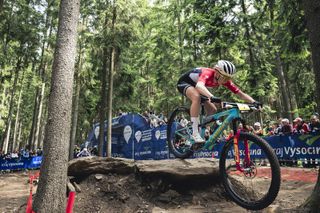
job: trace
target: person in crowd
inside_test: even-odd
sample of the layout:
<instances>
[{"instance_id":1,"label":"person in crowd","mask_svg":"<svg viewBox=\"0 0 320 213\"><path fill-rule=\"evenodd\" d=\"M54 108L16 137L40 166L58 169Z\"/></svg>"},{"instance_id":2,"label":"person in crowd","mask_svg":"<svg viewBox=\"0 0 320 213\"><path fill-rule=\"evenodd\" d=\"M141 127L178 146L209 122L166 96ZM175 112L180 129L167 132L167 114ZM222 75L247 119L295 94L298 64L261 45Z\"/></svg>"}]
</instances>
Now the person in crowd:
<instances>
[{"instance_id":1,"label":"person in crowd","mask_svg":"<svg viewBox=\"0 0 320 213\"><path fill-rule=\"evenodd\" d=\"M179 92L191 100L191 106L190 111L193 133L192 137L196 143L205 143L204 139L200 135L198 129L199 122L200 98L202 96L208 97L210 101L205 101L205 108L208 116L215 113L217 109L214 103L221 103L221 99L214 96L207 88L216 88L220 86L224 86L243 100L247 102L252 103L258 108L263 107L260 103L256 101L250 96L242 91L232 82L232 78L236 72L236 68L231 62L224 60L219 60L213 68L205 68L203 67L195 68L183 74L179 79L177 83L177 88Z\"/></svg>"},{"instance_id":2,"label":"person in crowd","mask_svg":"<svg viewBox=\"0 0 320 213\"><path fill-rule=\"evenodd\" d=\"M149 111L144 111L142 114L143 117L145 118L146 122L150 124L150 116L148 112Z\"/></svg>"},{"instance_id":3,"label":"person in crowd","mask_svg":"<svg viewBox=\"0 0 320 213\"><path fill-rule=\"evenodd\" d=\"M19 157L18 151L16 150L14 150L11 154L11 159L18 159Z\"/></svg>"},{"instance_id":4,"label":"person in crowd","mask_svg":"<svg viewBox=\"0 0 320 213\"><path fill-rule=\"evenodd\" d=\"M207 125L205 131L205 135L204 136L205 140L208 140L211 134L211 129L210 125Z\"/></svg>"},{"instance_id":5,"label":"person in crowd","mask_svg":"<svg viewBox=\"0 0 320 213\"><path fill-rule=\"evenodd\" d=\"M75 159L80 151L80 147L78 145L74 145L73 154L73 155Z\"/></svg>"},{"instance_id":6,"label":"person in crowd","mask_svg":"<svg viewBox=\"0 0 320 213\"><path fill-rule=\"evenodd\" d=\"M293 132L296 133L306 134L306 133L310 132L308 124L305 123L302 118L298 117L293 121L294 123Z\"/></svg>"},{"instance_id":7,"label":"person in crowd","mask_svg":"<svg viewBox=\"0 0 320 213\"><path fill-rule=\"evenodd\" d=\"M24 158L29 158L30 157L30 153L28 149L27 148L23 150L22 155Z\"/></svg>"},{"instance_id":8,"label":"person in crowd","mask_svg":"<svg viewBox=\"0 0 320 213\"><path fill-rule=\"evenodd\" d=\"M98 156L98 148L96 144L92 149L91 148L90 154L94 156Z\"/></svg>"},{"instance_id":9,"label":"person in crowd","mask_svg":"<svg viewBox=\"0 0 320 213\"><path fill-rule=\"evenodd\" d=\"M84 157L91 156L90 152L89 152L87 147L84 147L77 155L77 157Z\"/></svg>"},{"instance_id":10,"label":"person in crowd","mask_svg":"<svg viewBox=\"0 0 320 213\"><path fill-rule=\"evenodd\" d=\"M270 136L275 134L276 125L271 123L268 123L265 129L264 130L264 135Z\"/></svg>"},{"instance_id":11,"label":"person in crowd","mask_svg":"<svg viewBox=\"0 0 320 213\"><path fill-rule=\"evenodd\" d=\"M234 135L234 131L232 130L230 130L225 137L226 142L227 141L231 139Z\"/></svg>"},{"instance_id":12,"label":"person in crowd","mask_svg":"<svg viewBox=\"0 0 320 213\"><path fill-rule=\"evenodd\" d=\"M150 127L153 128L158 127L159 125L158 123L159 119L155 114L154 112L150 111L149 115L150 123Z\"/></svg>"},{"instance_id":13,"label":"person in crowd","mask_svg":"<svg viewBox=\"0 0 320 213\"><path fill-rule=\"evenodd\" d=\"M263 136L263 130L261 126L260 122L255 122L253 126L253 132L254 134L259 136Z\"/></svg>"},{"instance_id":14,"label":"person in crowd","mask_svg":"<svg viewBox=\"0 0 320 213\"><path fill-rule=\"evenodd\" d=\"M41 148L39 147L36 152L37 157L38 156L42 156L43 152Z\"/></svg>"},{"instance_id":15,"label":"person in crowd","mask_svg":"<svg viewBox=\"0 0 320 213\"><path fill-rule=\"evenodd\" d=\"M290 123L289 119L285 118L284 117L281 121L281 125L279 131L278 129L278 134L286 135L291 134L292 134L293 130L293 128L291 124Z\"/></svg>"},{"instance_id":16,"label":"person in crowd","mask_svg":"<svg viewBox=\"0 0 320 213\"><path fill-rule=\"evenodd\" d=\"M182 127L186 127L189 122L184 116L185 115L181 115L181 117L179 123Z\"/></svg>"},{"instance_id":17,"label":"person in crowd","mask_svg":"<svg viewBox=\"0 0 320 213\"><path fill-rule=\"evenodd\" d=\"M320 123L319 119L316 115L312 115L310 121L309 125L309 129L311 132L320 131Z\"/></svg>"}]
</instances>

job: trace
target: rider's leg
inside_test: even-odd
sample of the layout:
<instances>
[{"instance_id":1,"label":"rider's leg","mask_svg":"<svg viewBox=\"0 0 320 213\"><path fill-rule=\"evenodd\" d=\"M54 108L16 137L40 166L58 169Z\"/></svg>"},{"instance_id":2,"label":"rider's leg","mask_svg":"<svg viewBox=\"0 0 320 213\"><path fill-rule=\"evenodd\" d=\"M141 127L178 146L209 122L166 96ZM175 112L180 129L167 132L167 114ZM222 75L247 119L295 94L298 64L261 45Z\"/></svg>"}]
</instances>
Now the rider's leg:
<instances>
[{"instance_id":1,"label":"rider's leg","mask_svg":"<svg viewBox=\"0 0 320 213\"><path fill-rule=\"evenodd\" d=\"M190 86L186 90L186 96L190 99L192 103L191 102L190 112L192 125L193 131L193 136L196 143L200 143L204 142L199 133L198 127L199 125L199 120L200 102L200 93L195 88Z\"/></svg>"},{"instance_id":2,"label":"rider's leg","mask_svg":"<svg viewBox=\"0 0 320 213\"><path fill-rule=\"evenodd\" d=\"M210 115L214 114L217 110L216 106L212 103L208 101L204 103L204 105L207 116Z\"/></svg>"}]
</instances>

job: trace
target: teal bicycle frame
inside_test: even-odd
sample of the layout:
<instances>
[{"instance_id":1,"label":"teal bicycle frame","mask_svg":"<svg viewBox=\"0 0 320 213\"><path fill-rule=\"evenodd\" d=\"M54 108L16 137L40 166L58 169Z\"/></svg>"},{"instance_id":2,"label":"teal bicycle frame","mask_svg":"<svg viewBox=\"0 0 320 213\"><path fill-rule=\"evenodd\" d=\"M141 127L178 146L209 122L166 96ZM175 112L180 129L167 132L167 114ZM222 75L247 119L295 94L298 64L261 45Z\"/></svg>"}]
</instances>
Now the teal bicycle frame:
<instances>
[{"instance_id":1,"label":"teal bicycle frame","mask_svg":"<svg viewBox=\"0 0 320 213\"><path fill-rule=\"evenodd\" d=\"M226 116L227 116L224 120L221 125L220 124L216 130L211 134L209 138L205 143L203 147L203 149L207 149L212 150L215 142L216 142L218 138L222 133L228 126L233 120L241 118L239 110L235 108L232 109L228 110L208 116L206 119L206 120L210 120L209 121L205 123L209 123L215 120L219 120L219 118ZM202 128L202 130L201 135L204 136L204 131L205 124L201 123L204 122L200 120L200 125Z\"/></svg>"},{"instance_id":2,"label":"teal bicycle frame","mask_svg":"<svg viewBox=\"0 0 320 213\"><path fill-rule=\"evenodd\" d=\"M234 152L234 156L236 163L236 169L239 171L244 171L244 169L240 164L240 156L238 143L240 135L241 130L237 130L236 123L237 120L240 120L245 125L245 121L241 119L240 111L238 108L234 108L211 115L207 117L205 123L203 120L203 116L204 110L202 104L202 110L201 108L202 113L200 117L200 122L199 127L201 127L202 128L201 135L203 138L205 130L205 125L217 120L218 120L222 117L226 117L225 118L221 125L218 126L215 130L210 136L209 138L202 147L201 149L213 150L214 145L218 138L222 133L228 126L229 124L233 123L233 130L235 135L233 140ZM244 160L244 164L249 165L250 163L249 145L247 140L245 138L244 143L244 154L245 152ZM188 126L184 128L180 129L175 133L183 137L184 134L178 132L187 131L191 136L191 128L190 130Z\"/></svg>"}]
</instances>

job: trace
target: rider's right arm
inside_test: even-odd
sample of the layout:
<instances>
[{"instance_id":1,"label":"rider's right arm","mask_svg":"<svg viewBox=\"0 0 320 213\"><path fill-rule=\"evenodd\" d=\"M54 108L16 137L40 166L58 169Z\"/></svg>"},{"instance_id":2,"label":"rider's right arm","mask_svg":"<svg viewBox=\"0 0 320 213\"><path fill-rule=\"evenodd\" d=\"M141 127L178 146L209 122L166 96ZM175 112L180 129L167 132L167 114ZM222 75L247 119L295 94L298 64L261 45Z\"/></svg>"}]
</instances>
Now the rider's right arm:
<instances>
[{"instance_id":1,"label":"rider's right arm","mask_svg":"<svg viewBox=\"0 0 320 213\"><path fill-rule=\"evenodd\" d=\"M199 83L197 83L195 88L199 91L199 93L209 98L213 96L210 92L206 87L204 83L205 82L199 81L197 82Z\"/></svg>"}]
</instances>

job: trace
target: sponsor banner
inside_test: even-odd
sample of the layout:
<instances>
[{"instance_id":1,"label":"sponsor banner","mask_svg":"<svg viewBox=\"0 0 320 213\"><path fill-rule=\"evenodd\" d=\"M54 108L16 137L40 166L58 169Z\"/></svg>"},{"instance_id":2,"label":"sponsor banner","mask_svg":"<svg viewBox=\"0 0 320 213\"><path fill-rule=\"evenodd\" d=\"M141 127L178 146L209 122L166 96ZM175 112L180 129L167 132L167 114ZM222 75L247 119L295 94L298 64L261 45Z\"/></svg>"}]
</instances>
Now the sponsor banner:
<instances>
[{"instance_id":1,"label":"sponsor banner","mask_svg":"<svg viewBox=\"0 0 320 213\"><path fill-rule=\"evenodd\" d=\"M155 128L151 128L145 118L139 114L134 114L130 113L113 119L112 126L112 156L128 158L140 160L147 159L163 159L173 158L175 157L169 153L166 139L167 135L167 126L165 125L159 126ZM279 159L320 159L320 132L316 132L304 135L298 134L289 135L264 137L264 138L271 146L273 148ZM198 151L193 154L193 158L202 157L210 157L219 158L221 150L225 142L223 140L219 143L214 145L213 150L204 150ZM89 146L97 146L98 142L98 137L99 131L95 130L100 128L98 124L94 126L93 130L90 134L86 144ZM259 149L253 145L250 148L250 154L256 157L264 158L264 157ZM240 154L243 154L240 145ZM173 126L173 130L175 130L176 126ZM106 139L105 141L104 147L106 147ZM171 137L174 131L171 131ZM106 128L106 121L105 123L105 130Z\"/></svg>"},{"instance_id":2,"label":"sponsor banner","mask_svg":"<svg viewBox=\"0 0 320 213\"><path fill-rule=\"evenodd\" d=\"M0 159L0 170L14 170L29 169L33 169L40 168L41 163L42 159L42 156L35 156L37 157L24 158L10 159L6 160L4 159Z\"/></svg>"}]
</instances>

